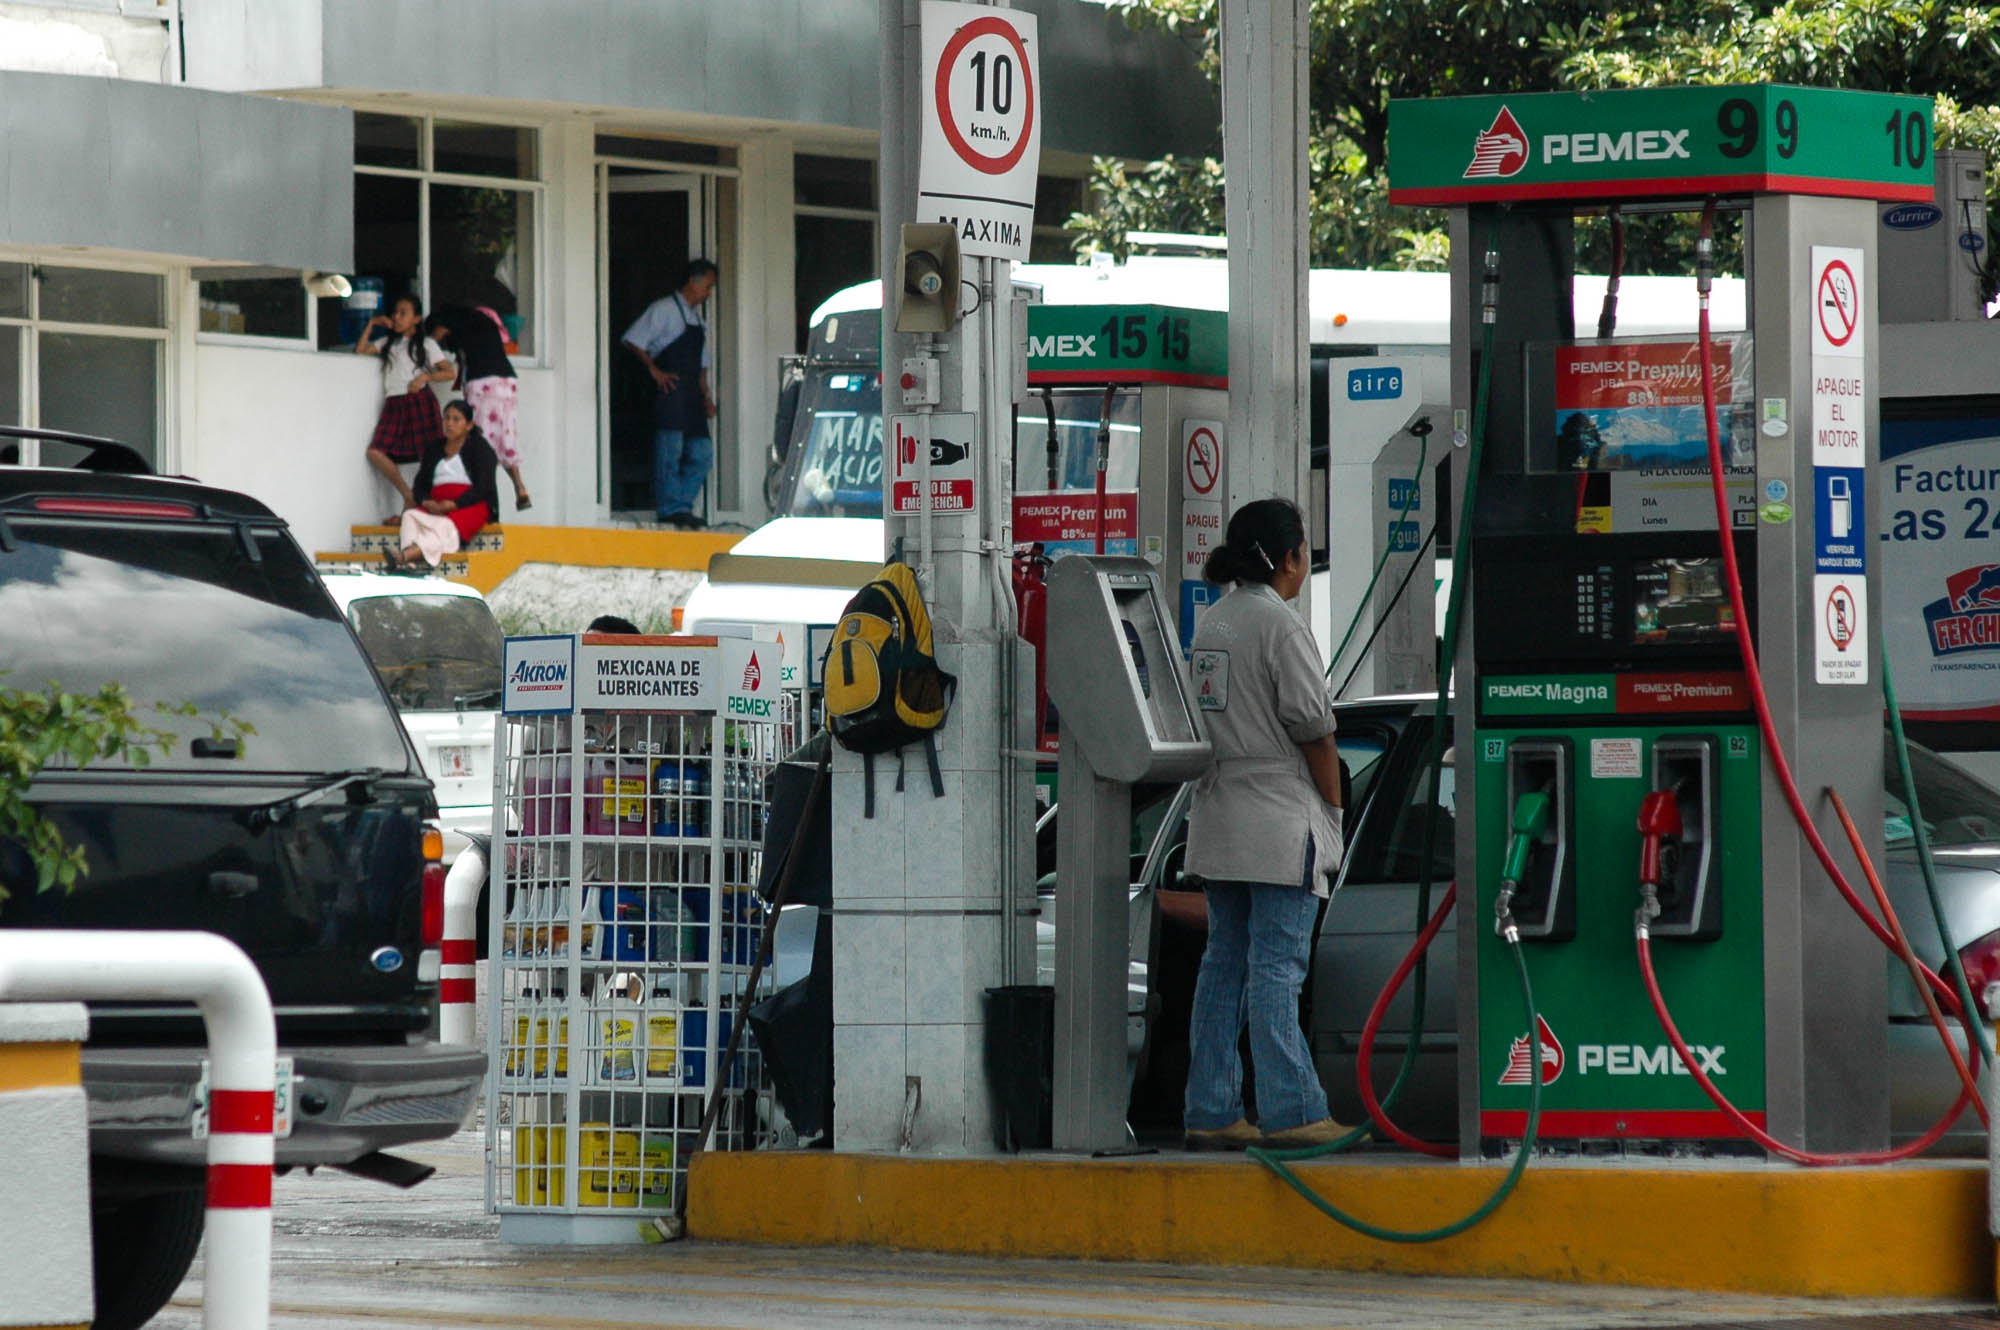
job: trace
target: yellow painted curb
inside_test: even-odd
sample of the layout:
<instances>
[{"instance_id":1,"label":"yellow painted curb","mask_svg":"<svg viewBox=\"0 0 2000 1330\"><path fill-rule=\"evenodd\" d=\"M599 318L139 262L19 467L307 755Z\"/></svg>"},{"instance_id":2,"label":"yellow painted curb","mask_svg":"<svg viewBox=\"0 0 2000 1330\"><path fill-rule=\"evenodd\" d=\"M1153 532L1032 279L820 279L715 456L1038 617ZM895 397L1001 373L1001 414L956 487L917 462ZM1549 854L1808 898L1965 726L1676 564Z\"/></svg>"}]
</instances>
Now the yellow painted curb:
<instances>
[{"instance_id":1,"label":"yellow painted curb","mask_svg":"<svg viewBox=\"0 0 2000 1330\"><path fill-rule=\"evenodd\" d=\"M712 555L728 551L743 538L741 533L663 531L625 528L530 526L508 523L504 530L504 545L500 550L467 552L468 573L461 579L488 595L525 563L549 563L569 566L655 568L704 572Z\"/></svg>"},{"instance_id":2,"label":"yellow painted curb","mask_svg":"<svg viewBox=\"0 0 2000 1330\"><path fill-rule=\"evenodd\" d=\"M1375 1241L1327 1220L1256 1163L1160 1157L1144 1161L1029 1156L1012 1159L937 1159L800 1151L697 1154L692 1163L687 1231L696 1238L795 1245L855 1245L980 1255L1294 1267L1559 1281L1804 1296L1991 1298L1995 1289L1995 1247L1987 1232L1985 1167L1980 1161L1924 1163L1889 1168L1810 1170L1763 1164L1532 1164L1512 1197L1487 1222L1456 1238L1418 1246ZM1298 1166L1299 1174L1336 1205L1381 1226L1407 1230L1436 1228L1472 1210L1502 1178L1501 1166L1338 1162Z\"/></svg>"},{"instance_id":3,"label":"yellow painted curb","mask_svg":"<svg viewBox=\"0 0 2000 1330\"><path fill-rule=\"evenodd\" d=\"M0 1043L0 1092L45 1088L76 1086L80 1084L80 1045L68 1042L27 1042L15 1044Z\"/></svg>"}]
</instances>

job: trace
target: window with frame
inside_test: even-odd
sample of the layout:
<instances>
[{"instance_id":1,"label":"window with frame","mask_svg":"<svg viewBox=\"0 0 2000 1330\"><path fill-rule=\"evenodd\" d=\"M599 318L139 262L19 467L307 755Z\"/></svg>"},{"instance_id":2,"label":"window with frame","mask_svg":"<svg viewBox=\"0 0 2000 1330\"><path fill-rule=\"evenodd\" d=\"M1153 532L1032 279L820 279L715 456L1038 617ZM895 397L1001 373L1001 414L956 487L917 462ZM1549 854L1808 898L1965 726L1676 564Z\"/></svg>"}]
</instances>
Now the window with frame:
<instances>
[{"instance_id":1,"label":"window with frame","mask_svg":"<svg viewBox=\"0 0 2000 1330\"><path fill-rule=\"evenodd\" d=\"M158 464L167 352L167 283L159 272L0 261L0 423L36 426L114 439ZM54 462L67 445L32 439L0 440L0 463Z\"/></svg>"},{"instance_id":2,"label":"window with frame","mask_svg":"<svg viewBox=\"0 0 2000 1330\"><path fill-rule=\"evenodd\" d=\"M498 314L507 329L511 353L532 358L539 353L538 299L540 215L542 203L538 130L528 127L429 116L355 113L355 268L352 297L318 301L317 346L337 350L352 345L369 319L405 292L415 292L427 313L442 309L486 307Z\"/></svg>"},{"instance_id":3,"label":"window with frame","mask_svg":"<svg viewBox=\"0 0 2000 1330\"><path fill-rule=\"evenodd\" d=\"M879 257L875 167L874 159L800 153L794 156L795 267L795 349L805 347L811 312L828 297L854 284L878 276Z\"/></svg>"}]
</instances>

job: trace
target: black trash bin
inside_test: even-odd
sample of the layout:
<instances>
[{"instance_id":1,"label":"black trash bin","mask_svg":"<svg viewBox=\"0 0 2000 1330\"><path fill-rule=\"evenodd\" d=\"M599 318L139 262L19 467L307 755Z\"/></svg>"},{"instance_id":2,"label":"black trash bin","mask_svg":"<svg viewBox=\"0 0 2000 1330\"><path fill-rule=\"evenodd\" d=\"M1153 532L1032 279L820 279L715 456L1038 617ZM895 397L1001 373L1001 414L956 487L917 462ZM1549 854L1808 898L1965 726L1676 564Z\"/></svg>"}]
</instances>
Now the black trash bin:
<instances>
[{"instance_id":1,"label":"black trash bin","mask_svg":"<svg viewBox=\"0 0 2000 1330\"><path fill-rule=\"evenodd\" d=\"M1005 1152L1050 1148L1052 1138L1054 987L1037 985L1012 985L986 989L985 1067L993 1103L996 1147Z\"/></svg>"}]
</instances>

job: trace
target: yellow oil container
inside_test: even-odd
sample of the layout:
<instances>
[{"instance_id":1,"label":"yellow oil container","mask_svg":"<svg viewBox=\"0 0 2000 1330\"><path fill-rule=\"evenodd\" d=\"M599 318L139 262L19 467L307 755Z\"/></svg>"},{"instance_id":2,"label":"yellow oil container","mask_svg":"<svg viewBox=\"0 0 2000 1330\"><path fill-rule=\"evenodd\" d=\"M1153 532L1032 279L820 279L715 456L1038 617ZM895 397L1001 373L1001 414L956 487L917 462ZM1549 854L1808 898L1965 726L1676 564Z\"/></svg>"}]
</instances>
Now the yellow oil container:
<instances>
[{"instance_id":1,"label":"yellow oil container","mask_svg":"<svg viewBox=\"0 0 2000 1330\"><path fill-rule=\"evenodd\" d=\"M640 1143L637 1132L615 1131L605 1123L584 1123L580 1132L579 1204L588 1207L636 1207L639 1201Z\"/></svg>"},{"instance_id":2,"label":"yellow oil container","mask_svg":"<svg viewBox=\"0 0 2000 1330\"><path fill-rule=\"evenodd\" d=\"M515 1169L514 1198L518 1205L561 1206L565 1201L564 1166L566 1159L566 1129L559 1125L545 1126L516 1126L513 1138Z\"/></svg>"}]
</instances>

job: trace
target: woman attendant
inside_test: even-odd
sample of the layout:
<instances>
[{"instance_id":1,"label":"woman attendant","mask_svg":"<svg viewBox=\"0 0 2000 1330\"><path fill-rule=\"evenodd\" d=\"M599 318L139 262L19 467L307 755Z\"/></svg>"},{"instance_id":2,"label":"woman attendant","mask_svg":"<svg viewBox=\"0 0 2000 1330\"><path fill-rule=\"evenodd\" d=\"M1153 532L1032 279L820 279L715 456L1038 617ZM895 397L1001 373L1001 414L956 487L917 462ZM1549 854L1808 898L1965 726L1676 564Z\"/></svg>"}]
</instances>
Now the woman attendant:
<instances>
[{"instance_id":1,"label":"woman attendant","mask_svg":"<svg viewBox=\"0 0 2000 1330\"><path fill-rule=\"evenodd\" d=\"M404 480L399 464L418 461L440 434L440 408L430 385L451 382L457 372L435 340L423 335L421 302L416 295L405 293L392 302L389 315L371 317L354 347L356 354L375 355L382 360L383 406L366 454L371 465L396 487L406 509L419 502L409 483ZM387 336L379 340L372 338L377 328L387 328Z\"/></svg>"},{"instance_id":2,"label":"woman attendant","mask_svg":"<svg viewBox=\"0 0 2000 1330\"><path fill-rule=\"evenodd\" d=\"M442 437L425 449L414 483L412 505L401 514L400 552L384 551L384 561L393 569L413 568L423 563L435 568L443 556L461 549L498 511L496 483L497 455L473 422L472 408L462 400L454 400L442 411Z\"/></svg>"},{"instance_id":3,"label":"woman attendant","mask_svg":"<svg viewBox=\"0 0 2000 1330\"><path fill-rule=\"evenodd\" d=\"M1189 656L1195 696L1207 724L1214 761L1195 786L1185 871L1204 882L1210 928L1193 1001L1185 1114L1189 1150L1241 1149L1253 1144L1289 1148L1326 1143L1346 1130L1332 1120L1297 1013L1316 913L1342 855L1339 760L1321 660L1307 624L1288 606L1309 575L1310 559L1301 512L1291 502L1268 498L1239 508L1204 569L1205 580L1233 588L1201 614ZM1238 1040L1247 1023L1255 1069L1258 1126L1245 1120Z\"/></svg>"}]
</instances>

